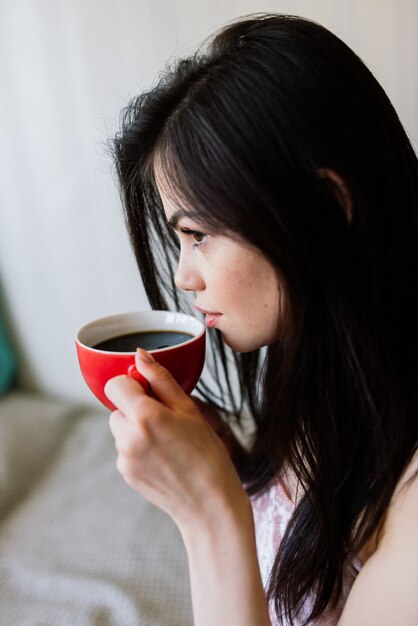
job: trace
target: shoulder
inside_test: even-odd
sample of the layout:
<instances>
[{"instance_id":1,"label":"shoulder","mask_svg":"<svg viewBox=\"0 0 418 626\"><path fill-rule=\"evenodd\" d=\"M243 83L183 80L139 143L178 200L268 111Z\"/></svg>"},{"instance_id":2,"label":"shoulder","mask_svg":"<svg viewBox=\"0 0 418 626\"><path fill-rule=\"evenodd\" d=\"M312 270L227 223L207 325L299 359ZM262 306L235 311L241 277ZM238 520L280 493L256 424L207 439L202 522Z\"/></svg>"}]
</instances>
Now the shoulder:
<instances>
[{"instance_id":1,"label":"shoulder","mask_svg":"<svg viewBox=\"0 0 418 626\"><path fill-rule=\"evenodd\" d=\"M388 509L377 534L373 551L370 558L375 557L374 561L378 560L380 555L390 555L394 560L396 555L402 553L404 559L407 554L412 554L418 546L418 450L416 450L412 458L406 467L400 478L392 496ZM418 582L418 558L416 576Z\"/></svg>"},{"instance_id":2,"label":"shoulder","mask_svg":"<svg viewBox=\"0 0 418 626\"><path fill-rule=\"evenodd\" d=\"M400 479L392 497L390 505L381 527L375 549L364 565L351 590L339 626L353 626L360 623L364 626L377 624L384 626L398 623L404 626L416 626L418 622L418 596L416 592L418 581L418 453L415 453Z\"/></svg>"},{"instance_id":3,"label":"shoulder","mask_svg":"<svg viewBox=\"0 0 418 626\"><path fill-rule=\"evenodd\" d=\"M383 526L377 550L381 547L410 543L409 550L418 547L418 452L417 450L403 473L393 494ZM417 561L417 571L418 569L418 559Z\"/></svg>"},{"instance_id":4,"label":"shoulder","mask_svg":"<svg viewBox=\"0 0 418 626\"><path fill-rule=\"evenodd\" d=\"M402 474L391 500L382 530L382 539L386 533L390 534L396 531L397 526L404 523L405 519L410 521L415 520L415 526L418 531L418 450L417 448L411 460Z\"/></svg>"}]
</instances>

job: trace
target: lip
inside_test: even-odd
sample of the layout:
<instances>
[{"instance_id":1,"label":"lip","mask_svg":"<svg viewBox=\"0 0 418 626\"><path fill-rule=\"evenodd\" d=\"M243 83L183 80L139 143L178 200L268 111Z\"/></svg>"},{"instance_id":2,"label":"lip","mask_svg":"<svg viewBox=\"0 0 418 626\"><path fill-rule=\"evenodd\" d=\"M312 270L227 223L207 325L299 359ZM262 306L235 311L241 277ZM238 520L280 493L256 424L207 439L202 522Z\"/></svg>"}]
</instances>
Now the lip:
<instances>
[{"instance_id":1,"label":"lip","mask_svg":"<svg viewBox=\"0 0 418 626\"><path fill-rule=\"evenodd\" d=\"M222 318L222 314L206 314L205 319L206 327L211 328L216 325L220 318Z\"/></svg>"},{"instance_id":2,"label":"lip","mask_svg":"<svg viewBox=\"0 0 418 626\"><path fill-rule=\"evenodd\" d=\"M194 308L198 310L200 312L206 315L210 315L219 316L223 314L219 312L216 312L208 311L196 305L194 305Z\"/></svg>"}]
</instances>

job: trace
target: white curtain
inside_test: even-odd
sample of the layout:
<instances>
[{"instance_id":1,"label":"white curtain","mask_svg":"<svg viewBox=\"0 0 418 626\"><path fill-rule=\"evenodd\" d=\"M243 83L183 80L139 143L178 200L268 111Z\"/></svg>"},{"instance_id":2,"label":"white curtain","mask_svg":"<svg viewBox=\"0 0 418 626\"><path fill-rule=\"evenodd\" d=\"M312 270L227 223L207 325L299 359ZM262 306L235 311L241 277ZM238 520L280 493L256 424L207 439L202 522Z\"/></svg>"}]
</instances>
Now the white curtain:
<instances>
[{"instance_id":1,"label":"white curtain","mask_svg":"<svg viewBox=\"0 0 418 626\"><path fill-rule=\"evenodd\" d=\"M187 0L0 0L0 278L18 342L23 352L22 380L25 384L73 398L91 399L78 372L73 340L76 329L90 319L115 312L147 307L147 302L128 243L106 142L115 133L120 109L132 94L151 85L169 58L187 52L219 26L240 15L260 11L274 11L305 15L326 25L356 50L385 87L415 145L418 141L417 91L418 7L416 0L281 0L271 1Z\"/></svg>"}]
</instances>

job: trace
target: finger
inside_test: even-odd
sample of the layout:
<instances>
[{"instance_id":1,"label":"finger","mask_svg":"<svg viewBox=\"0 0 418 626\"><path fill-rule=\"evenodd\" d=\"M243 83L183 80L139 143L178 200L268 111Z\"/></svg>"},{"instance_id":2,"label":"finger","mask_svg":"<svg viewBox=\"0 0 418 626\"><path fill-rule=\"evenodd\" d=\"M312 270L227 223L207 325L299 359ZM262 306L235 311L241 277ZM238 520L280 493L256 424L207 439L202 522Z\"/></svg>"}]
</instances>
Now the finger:
<instances>
[{"instance_id":1,"label":"finger","mask_svg":"<svg viewBox=\"0 0 418 626\"><path fill-rule=\"evenodd\" d=\"M171 408L179 408L185 410L189 410L195 406L192 400L183 390L168 370L161 365L145 350L138 348L136 355L136 367L144 376L149 382L152 390L155 395L162 403Z\"/></svg>"},{"instance_id":2,"label":"finger","mask_svg":"<svg viewBox=\"0 0 418 626\"><path fill-rule=\"evenodd\" d=\"M127 430L127 425L130 424L126 417L120 410L116 410L111 413L109 419L109 427L112 434L115 439L120 436L121 432Z\"/></svg>"},{"instance_id":3,"label":"finger","mask_svg":"<svg viewBox=\"0 0 418 626\"><path fill-rule=\"evenodd\" d=\"M133 436L130 432L122 431L122 432L116 435L114 439L114 444L119 456L120 454L131 462L135 462L141 457L142 453L142 440L138 440L137 436Z\"/></svg>"},{"instance_id":4,"label":"finger","mask_svg":"<svg viewBox=\"0 0 418 626\"><path fill-rule=\"evenodd\" d=\"M116 468L118 472L124 479L126 483L134 489L139 490L140 484L140 468L136 468L129 459L122 455L119 455L116 462Z\"/></svg>"},{"instance_id":5,"label":"finger","mask_svg":"<svg viewBox=\"0 0 418 626\"><path fill-rule=\"evenodd\" d=\"M121 474L129 484L130 484L135 475L135 471L129 458L120 453L116 461L116 468L119 474Z\"/></svg>"},{"instance_id":6,"label":"finger","mask_svg":"<svg viewBox=\"0 0 418 626\"><path fill-rule=\"evenodd\" d=\"M147 396L142 386L132 378L126 375L122 375L110 379L106 384L104 390L105 394L108 398L126 417L131 422L137 423L139 416L145 411L145 407L151 403L157 402Z\"/></svg>"},{"instance_id":7,"label":"finger","mask_svg":"<svg viewBox=\"0 0 418 626\"><path fill-rule=\"evenodd\" d=\"M148 429L140 422L134 424L126 418L126 416L119 410L112 413L109 419L109 424L111 432L114 438L117 451L127 457L134 458L138 457L146 446L149 439Z\"/></svg>"}]
</instances>

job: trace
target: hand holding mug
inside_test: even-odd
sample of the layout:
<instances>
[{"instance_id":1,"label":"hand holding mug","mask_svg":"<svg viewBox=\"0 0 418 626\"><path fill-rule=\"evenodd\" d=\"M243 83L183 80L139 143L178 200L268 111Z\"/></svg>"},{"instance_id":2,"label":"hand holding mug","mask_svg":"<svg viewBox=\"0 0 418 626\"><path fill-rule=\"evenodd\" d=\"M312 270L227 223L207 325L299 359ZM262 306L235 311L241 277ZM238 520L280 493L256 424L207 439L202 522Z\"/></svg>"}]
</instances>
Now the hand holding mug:
<instances>
[{"instance_id":1,"label":"hand holding mug","mask_svg":"<svg viewBox=\"0 0 418 626\"><path fill-rule=\"evenodd\" d=\"M238 511L247 506L248 499L225 446L203 417L193 399L185 393L168 371L143 350L138 350L136 357L136 366L149 381L155 398L146 395L140 385L124 374L109 380L104 389L109 399L118 409L111 414L110 426L118 453L117 469L128 484L154 504L169 514L183 532L192 531L196 526L196 519L204 527L205 523L216 524L219 520L219 511L236 505Z\"/></svg>"}]
</instances>

